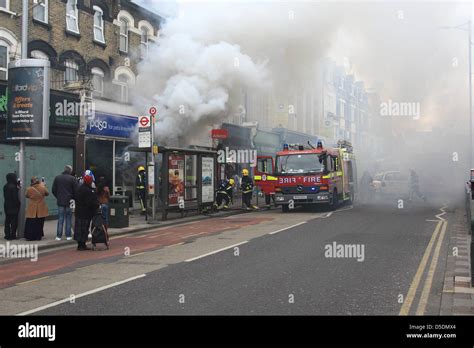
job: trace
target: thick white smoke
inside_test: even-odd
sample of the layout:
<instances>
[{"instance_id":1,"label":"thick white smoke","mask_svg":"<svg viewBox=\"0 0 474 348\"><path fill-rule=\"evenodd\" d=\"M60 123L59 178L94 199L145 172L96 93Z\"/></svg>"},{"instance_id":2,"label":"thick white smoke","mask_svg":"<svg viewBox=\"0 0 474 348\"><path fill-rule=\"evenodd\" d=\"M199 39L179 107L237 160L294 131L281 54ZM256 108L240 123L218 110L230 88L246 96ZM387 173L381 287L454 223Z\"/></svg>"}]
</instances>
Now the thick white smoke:
<instances>
[{"instance_id":1,"label":"thick white smoke","mask_svg":"<svg viewBox=\"0 0 474 348\"><path fill-rule=\"evenodd\" d=\"M160 142L174 142L200 130L204 127L223 121L235 111L238 98L244 90L263 91L271 87L286 88L312 77L315 64L323 55L329 41L328 18L323 12L307 11L308 4L277 4L248 3L244 6L237 4L214 4L210 6L200 3L194 6L188 5L178 18L168 20L161 32L158 44L150 51L149 58L140 67L140 76L136 101L138 105L157 104L159 112L159 124L157 128L157 136Z\"/></svg>"}]
</instances>

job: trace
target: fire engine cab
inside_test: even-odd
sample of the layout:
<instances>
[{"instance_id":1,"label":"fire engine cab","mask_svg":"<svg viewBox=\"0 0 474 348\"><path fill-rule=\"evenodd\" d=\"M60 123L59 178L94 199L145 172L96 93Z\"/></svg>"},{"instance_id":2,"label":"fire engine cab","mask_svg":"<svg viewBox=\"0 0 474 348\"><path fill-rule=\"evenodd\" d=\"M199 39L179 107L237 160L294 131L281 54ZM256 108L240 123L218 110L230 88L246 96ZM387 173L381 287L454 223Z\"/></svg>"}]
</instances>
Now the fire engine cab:
<instances>
[{"instance_id":1,"label":"fire engine cab","mask_svg":"<svg viewBox=\"0 0 474 348\"><path fill-rule=\"evenodd\" d=\"M348 141L338 141L337 147L329 148L324 148L320 140L315 148L312 144L305 145L295 144L284 144L283 150L276 154L274 177L275 203L282 206L282 210L287 213L292 207L315 204L327 204L331 209L335 209L338 205L344 202L353 202L356 183L356 176L355 159L352 146Z\"/></svg>"}]
</instances>

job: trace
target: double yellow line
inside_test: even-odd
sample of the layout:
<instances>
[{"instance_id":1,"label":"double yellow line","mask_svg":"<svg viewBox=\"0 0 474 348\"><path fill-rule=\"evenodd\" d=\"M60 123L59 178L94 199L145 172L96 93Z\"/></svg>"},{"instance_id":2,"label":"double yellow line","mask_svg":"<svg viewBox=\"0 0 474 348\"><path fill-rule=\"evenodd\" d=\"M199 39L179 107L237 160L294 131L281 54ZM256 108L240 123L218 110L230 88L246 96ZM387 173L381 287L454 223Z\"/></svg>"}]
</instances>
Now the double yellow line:
<instances>
[{"instance_id":1,"label":"double yellow line","mask_svg":"<svg viewBox=\"0 0 474 348\"><path fill-rule=\"evenodd\" d=\"M437 216L440 220L438 222L421 261L419 265L401 309L398 315L409 315L410 309L413 303L420 283L435 243L436 245L421 294L416 313L416 315L423 315L425 312L431 290L434 275L437 265L441 248L448 223L442 217Z\"/></svg>"}]
</instances>

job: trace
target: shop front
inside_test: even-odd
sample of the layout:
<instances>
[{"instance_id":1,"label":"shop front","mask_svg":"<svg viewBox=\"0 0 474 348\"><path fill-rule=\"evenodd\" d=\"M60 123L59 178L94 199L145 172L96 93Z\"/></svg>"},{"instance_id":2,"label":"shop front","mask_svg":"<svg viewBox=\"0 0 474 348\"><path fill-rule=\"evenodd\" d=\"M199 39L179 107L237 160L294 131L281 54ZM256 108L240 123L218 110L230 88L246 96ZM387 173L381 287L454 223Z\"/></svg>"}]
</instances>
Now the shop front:
<instances>
[{"instance_id":1,"label":"shop front","mask_svg":"<svg viewBox=\"0 0 474 348\"><path fill-rule=\"evenodd\" d=\"M255 137L253 141L257 152L258 156L270 156L275 157L276 153L282 149L281 144L281 139L279 134L275 133L258 130Z\"/></svg>"},{"instance_id":2,"label":"shop front","mask_svg":"<svg viewBox=\"0 0 474 348\"><path fill-rule=\"evenodd\" d=\"M51 189L54 178L63 171L65 165L73 165L75 146L75 138L79 121L78 115L76 115L72 107L69 107L69 113L63 109L64 105L68 106L73 105L78 101L77 95L55 91L51 91L50 96L50 121L49 140L34 140L26 141L25 151L26 171L26 185L29 185L31 176L43 177L48 188ZM7 105L6 84L0 84L0 185L2 188L6 181L6 174L12 172L19 173L18 160L19 142L6 140L6 132L5 128L7 116ZM57 208L56 201L53 195L49 195L46 199L50 216L57 216ZM3 195L0 195L0 225L4 222L5 215L3 209Z\"/></svg>"},{"instance_id":3,"label":"shop front","mask_svg":"<svg viewBox=\"0 0 474 348\"><path fill-rule=\"evenodd\" d=\"M123 115L96 111L93 118L87 120L86 133L86 156L85 160L86 168L92 170L96 178L104 177L111 190L114 194L120 191L133 191L136 172L135 168L145 163L145 154L128 151L132 145L137 125L137 116Z\"/></svg>"},{"instance_id":4,"label":"shop front","mask_svg":"<svg viewBox=\"0 0 474 348\"><path fill-rule=\"evenodd\" d=\"M238 150L249 151L254 149L252 141L252 131L250 128L232 124L223 123L221 128L227 130L228 134L227 138L222 140L216 149L229 152L229 150L240 151ZM233 161L227 158L226 163L219 163L218 170L218 176L220 180L241 175L241 171L245 168L250 169L250 163L244 163L244 161Z\"/></svg>"},{"instance_id":5,"label":"shop front","mask_svg":"<svg viewBox=\"0 0 474 348\"><path fill-rule=\"evenodd\" d=\"M281 140L281 148L284 143L291 144L308 144L308 140L314 147L321 138L317 136L299 132L289 130L285 128L274 128L271 132L278 134Z\"/></svg>"}]
</instances>

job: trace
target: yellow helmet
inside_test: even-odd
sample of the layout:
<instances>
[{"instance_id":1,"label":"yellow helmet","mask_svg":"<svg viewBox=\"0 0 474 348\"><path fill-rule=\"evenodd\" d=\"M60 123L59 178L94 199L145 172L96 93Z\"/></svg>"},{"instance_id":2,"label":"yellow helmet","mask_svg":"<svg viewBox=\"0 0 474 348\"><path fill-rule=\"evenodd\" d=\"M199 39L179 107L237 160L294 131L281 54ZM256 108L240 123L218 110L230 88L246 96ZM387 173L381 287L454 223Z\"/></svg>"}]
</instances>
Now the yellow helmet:
<instances>
[{"instance_id":1,"label":"yellow helmet","mask_svg":"<svg viewBox=\"0 0 474 348\"><path fill-rule=\"evenodd\" d=\"M248 169L243 169L242 172L243 177L244 176L248 176L249 174L249 173Z\"/></svg>"},{"instance_id":2,"label":"yellow helmet","mask_svg":"<svg viewBox=\"0 0 474 348\"><path fill-rule=\"evenodd\" d=\"M229 179L229 183L232 187L233 186L235 182L234 179L230 178L232 179Z\"/></svg>"},{"instance_id":3,"label":"yellow helmet","mask_svg":"<svg viewBox=\"0 0 474 348\"><path fill-rule=\"evenodd\" d=\"M138 172L142 171L146 171L145 170L144 166L139 166L138 168Z\"/></svg>"}]
</instances>

